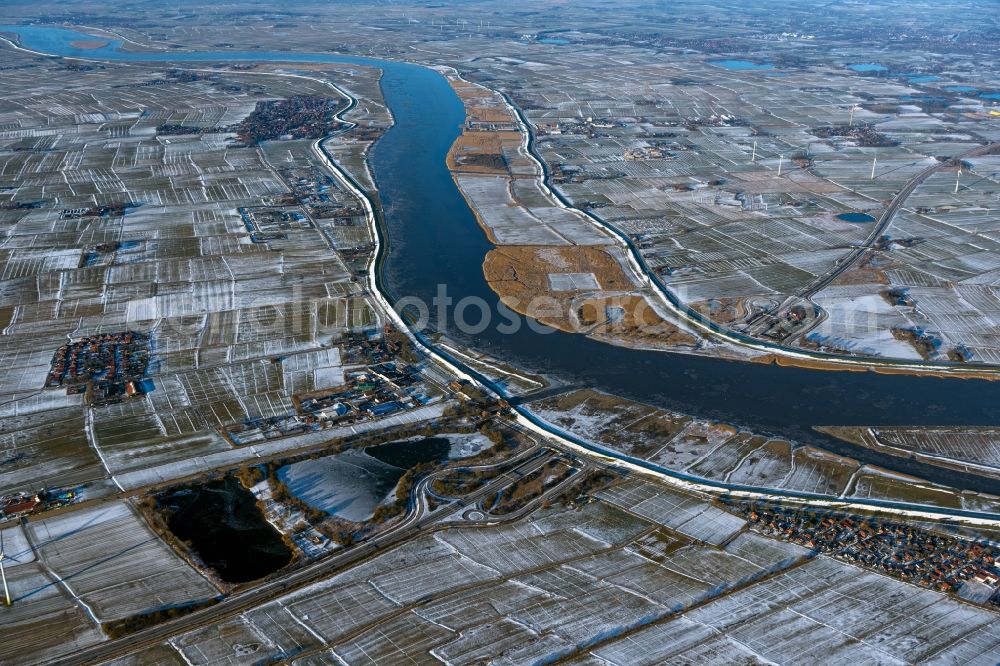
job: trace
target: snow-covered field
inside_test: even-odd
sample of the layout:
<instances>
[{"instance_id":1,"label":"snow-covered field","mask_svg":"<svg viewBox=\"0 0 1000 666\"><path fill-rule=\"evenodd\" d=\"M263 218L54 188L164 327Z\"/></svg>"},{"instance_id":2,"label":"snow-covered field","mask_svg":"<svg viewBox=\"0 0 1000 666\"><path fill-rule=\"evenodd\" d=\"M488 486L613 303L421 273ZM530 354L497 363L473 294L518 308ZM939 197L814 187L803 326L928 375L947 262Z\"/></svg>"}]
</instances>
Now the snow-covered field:
<instances>
[{"instance_id":1,"label":"snow-covered field","mask_svg":"<svg viewBox=\"0 0 1000 666\"><path fill-rule=\"evenodd\" d=\"M311 505L348 520L363 521L368 519L396 485L404 470L375 459L361 451L349 450L339 454L297 462L282 468L277 474L293 494Z\"/></svg>"},{"instance_id":2,"label":"snow-covered field","mask_svg":"<svg viewBox=\"0 0 1000 666\"><path fill-rule=\"evenodd\" d=\"M124 502L114 502L30 522L28 528L40 562L66 590L70 591L87 611L103 622L168 606L203 600L218 595L218 590L153 534L142 519Z\"/></svg>"},{"instance_id":3,"label":"snow-covered field","mask_svg":"<svg viewBox=\"0 0 1000 666\"><path fill-rule=\"evenodd\" d=\"M550 508L511 524L487 528L453 528L407 542L326 580L280 598L226 622L182 635L170 642L188 663L254 663L308 651L307 663L373 664L447 661L460 664L487 658L503 664L545 661L599 641L589 656L584 648L580 663L631 664L764 662L801 664L847 659L861 663L911 663L934 659L947 664L952 655L979 656L994 661L1000 654L1000 615L965 605L947 597L824 557L813 557L803 548L745 531L733 536L723 549L701 543L647 521L598 501L576 509ZM623 491L605 494L641 504L659 495L658 485L626 483ZM665 543L667 549L653 560L643 555L650 548L627 546L638 537L644 544Z\"/></svg>"},{"instance_id":4,"label":"snow-covered field","mask_svg":"<svg viewBox=\"0 0 1000 666\"><path fill-rule=\"evenodd\" d=\"M30 522L25 534L19 527L3 529L5 566L14 605L4 609L2 624L5 638L0 644L0 663L44 663L57 655L71 653L78 648L104 639L99 623L163 608L207 599L219 595L217 589L166 546L124 502L114 502Z\"/></svg>"}]
</instances>

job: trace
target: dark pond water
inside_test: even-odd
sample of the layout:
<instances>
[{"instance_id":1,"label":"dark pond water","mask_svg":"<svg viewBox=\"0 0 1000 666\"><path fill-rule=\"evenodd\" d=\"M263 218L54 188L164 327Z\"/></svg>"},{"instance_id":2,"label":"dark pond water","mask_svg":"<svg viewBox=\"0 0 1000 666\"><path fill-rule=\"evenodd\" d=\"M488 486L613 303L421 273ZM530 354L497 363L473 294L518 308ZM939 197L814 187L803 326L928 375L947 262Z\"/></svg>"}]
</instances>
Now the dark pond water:
<instances>
[{"instance_id":1,"label":"dark pond water","mask_svg":"<svg viewBox=\"0 0 1000 666\"><path fill-rule=\"evenodd\" d=\"M442 462L448 459L452 444L446 437L430 437L414 440L403 440L364 448L366 454L382 462L405 470L420 464L431 462Z\"/></svg>"},{"instance_id":2,"label":"dark pond water","mask_svg":"<svg viewBox=\"0 0 1000 666\"><path fill-rule=\"evenodd\" d=\"M875 218L869 214L857 212L850 212L839 214L836 217L841 220L854 223L863 223L874 222Z\"/></svg>"},{"instance_id":3,"label":"dark pond water","mask_svg":"<svg viewBox=\"0 0 1000 666\"><path fill-rule=\"evenodd\" d=\"M238 583L256 580L285 566L291 559L292 554L279 533L264 517L257 504L254 495L232 476L220 480L176 490L159 498L160 507L168 511L168 527L181 540L190 541L194 550L206 565L214 569L223 581Z\"/></svg>"}]
</instances>

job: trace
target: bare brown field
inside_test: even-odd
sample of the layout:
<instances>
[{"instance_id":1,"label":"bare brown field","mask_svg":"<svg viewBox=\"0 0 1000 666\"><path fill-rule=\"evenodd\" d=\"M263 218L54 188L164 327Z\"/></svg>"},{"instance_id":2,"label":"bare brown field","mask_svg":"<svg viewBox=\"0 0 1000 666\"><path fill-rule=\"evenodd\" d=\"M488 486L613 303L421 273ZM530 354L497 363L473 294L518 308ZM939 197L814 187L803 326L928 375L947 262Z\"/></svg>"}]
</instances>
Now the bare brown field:
<instances>
[{"instance_id":1,"label":"bare brown field","mask_svg":"<svg viewBox=\"0 0 1000 666\"><path fill-rule=\"evenodd\" d=\"M450 149L447 159L448 168L453 171L494 174L508 174L509 170L504 155L517 150L523 139L520 131L501 128L505 126L512 126L517 122L498 94L453 76L448 76L449 83L462 101L466 110L466 127Z\"/></svg>"},{"instance_id":2,"label":"bare brown field","mask_svg":"<svg viewBox=\"0 0 1000 666\"><path fill-rule=\"evenodd\" d=\"M878 284L887 285L891 283L883 268L876 268L869 266L859 266L845 272L839 276L833 281L832 285L861 285Z\"/></svg>"},{"instance_id":3,"label":"bare brown field","mask_svg":"<svg viewBox=\"0 0 1000 666\"><path fill-rule=\"evenodd\" d=\"M488 283L506 305L515 311L567 332L582 333L613 341L626 335L631 340L674 345L695 344L696 339L662 319L648 304L643 295L632 292L633 286L616 259L603 249L595 246L503 246L491 250L486 257L483 270ZM548 277L555 274L592 274L598 283L599 290L580 290L552 291Z\"/></svg>"},{"instance_id":4,"label":"bare brown field","mask_svg":"<svg viewBox=\"0 0 1000 666\"><path fill-rule=\"evenodd\" d=\"M576 312L582 324L593 326L590 336L613 342L624 339L641 344L646 343L673 346L695 345L698 339L661 318L650 306L645 296L638 294L631 295L589 298L581 302ZM619 312L621 318L616 320L609 315L610 312Z\"/></svg>"},{"instance_id":5,"label":"bare brown field","mask_svg":"<svg viewBox=\"0 0 1000 666\"><path fill-rule=\"evenodd\" d=\"M507 131L473 130L465 129L452 145L447 158L448 167L452 171L494 174L509 174L503 150L515 150L520 143L521 137L519 132Z\"/></svg>"},{"instance_id":6,"label":"bare brown field","mask_svg":"<svg viewBox=\"0 0 1000 666\"><path fill-rule=\"evenodd\" d=\"M744 320L745 315L744 298L725 297L723 298L694 301L689 304L690 308L709 318L715 323L725 326Z\"/></svg>"}]
</instances>

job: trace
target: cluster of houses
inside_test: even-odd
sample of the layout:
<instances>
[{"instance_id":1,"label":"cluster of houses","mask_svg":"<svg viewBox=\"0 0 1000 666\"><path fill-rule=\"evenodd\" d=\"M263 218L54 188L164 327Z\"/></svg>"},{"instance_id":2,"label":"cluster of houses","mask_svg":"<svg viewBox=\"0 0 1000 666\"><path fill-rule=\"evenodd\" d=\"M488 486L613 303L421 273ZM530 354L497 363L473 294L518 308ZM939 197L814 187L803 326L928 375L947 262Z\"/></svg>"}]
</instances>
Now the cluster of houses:
<instances>
[{"instance_id":1,"label":"cluster of houses","mask_svg":"<svg viewBox=\"0 0 1000 666\"><path fill-rule=\"evenodd\" d=\"M967 581L992 588L988 596L996 601L1000 578L1000 548L991 544L940 534L908 525L842 513L795 509L766 504L739 503L736 508L759 531L862 566L880 571L919 585L941 591L959 591Z\"/></svg>"},{"instance_id":2,"label":"cluster of houses","mask_svg":"<svg viewBox=\"0 0 1000 666\"><path fill-rule=\"evenodd\" d=\"M77 498L77 491L69 489L55 489L53 490L44 490L37 493L27 492L20 492L0 497L0 520L6 520L20 518L35 512L57 508L74 502Z\"/></svg>"},{"instance_id":3,"label":"cluster of houses","mask_svg":"<svg viewBox=\"0 0 1000 666\"><path fill-rule=\"evenodd\" d=\"M57 349L53 357L46 383L47 388L65 387L68 393L85 393L89 403L98 405L116 402L147 393L153 389L152 382L144 377L150 360L149 336L131 331L124 332L99 334L78 339Z\"/></svg>"}]
</instances>

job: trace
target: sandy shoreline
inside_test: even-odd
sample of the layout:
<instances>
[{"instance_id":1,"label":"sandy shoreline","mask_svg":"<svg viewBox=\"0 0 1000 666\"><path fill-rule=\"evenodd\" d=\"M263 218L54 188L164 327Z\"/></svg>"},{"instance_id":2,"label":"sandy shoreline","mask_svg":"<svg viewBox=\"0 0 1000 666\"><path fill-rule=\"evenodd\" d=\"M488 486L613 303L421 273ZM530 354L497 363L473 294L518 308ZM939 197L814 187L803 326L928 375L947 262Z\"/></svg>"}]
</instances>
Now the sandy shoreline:
<instances>
[{"instance_id":1,"label":"sandy shoreline","mask_svg":"<svg viewBox=\"0 0 1000 666\"><path fill-rule=\"evenodd\" d=\"M74 48L89 50L99 49L108 46L109 42L102 40L93 39L95 40L79 40L70 42L69 45Z\"/></svg>"}]
</instances>

